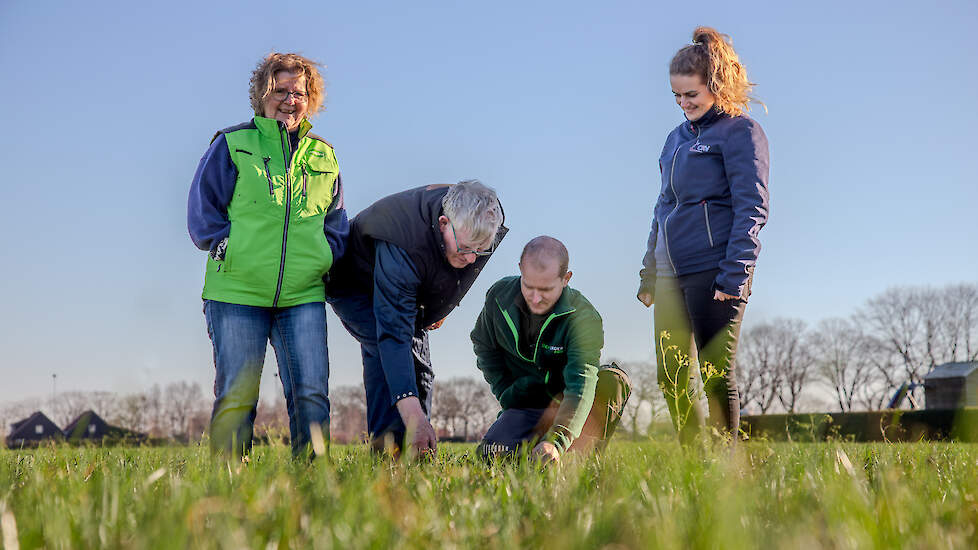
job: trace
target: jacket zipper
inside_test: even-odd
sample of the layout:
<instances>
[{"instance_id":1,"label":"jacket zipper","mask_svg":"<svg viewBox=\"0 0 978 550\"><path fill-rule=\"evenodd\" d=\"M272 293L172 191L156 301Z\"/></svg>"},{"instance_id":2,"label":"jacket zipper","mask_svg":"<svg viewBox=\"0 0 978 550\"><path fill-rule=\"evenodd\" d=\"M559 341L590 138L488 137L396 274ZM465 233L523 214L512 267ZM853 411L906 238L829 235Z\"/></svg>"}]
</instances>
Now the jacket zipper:
<instances>
[{"instance_id":1,"label":"jacket zipper","mask_svg":"<svg viewBox=\"0 0 978 550\"><path fill-rule=\"evenodd\" d=\"M285 211L281 252L280 267L276 289L273 301L272 307L277 307L283 284L287 245L287 240L289 223L292 191L290 173L291 147L287 135L287 129L280 127L279 131L285 163L285 191L284 195Z\"/></svg>"},{"instance_id":2,"label":"jacket zipper","mask_svg":"<svg viewBox=\"0 0 978 550\"><path fill-rule=\"evenodd\" d=\"M272 180L270 174L269 161L271 160L270 157L264 157L263 159L266 172L266 176L267 178L270 196L274 196L273 185Z\"/></svg>"},{"instance_id":3,"label":"jacket zipper","mask_svg":"<svg viewBox=\"0 0 978 550\"><path fill-rule=\"evenodd\" d=\"M534 349L533 358L531 359L527 358L521 353L519 343L519 332L507 310L503 308L496 299L497 304L502 314L514 337L516 354L525 361L530 362L537 366L538 370L542 370L536 363L536 357L542 335L549 324L554 319L575 312L576 308L560 313L552 313L544 322L540 329Z\"/></svg>"},{"instance_id":4,"label":"jacket zipper","mask_svg":"<svg viewBox=\"0 0 978 550\"><path fill-rule=\"evenodd\" d=\"M302 191L302 196L305 198L307 195L307 172L304 164L302 167L303 180Z\"/></svg>"},{"instance_id":5,"label":"jacket zipper","mask_svg":"<svg viewBox=\"0 0 978 550\"><path fill-rule=\"evenodd\" d=\"M665 241L666 254L672 268L673 272L677 274L673 260L671 256L668 240L668 235L667 224L669 219L678 209L679 205L678 198L678 194L675 189L673 179L676 159L681 145L678 145L673 156L670 173L669 183L674 195L676 204L674 208L666 217L663 222L663 234Z\"/></svg>"},{"instance_id":6,"label":"jacket zipper","mask_svg":"<svg viewBox=\"0 0 978 550\"><path fill-rule=\"evenodd\" d=\"M705 220L708 233L708 237L711 249L714 247L714 243L708 212L708 204L705 200L701 202L703 207Z\"/></svg>"}]
</instances>

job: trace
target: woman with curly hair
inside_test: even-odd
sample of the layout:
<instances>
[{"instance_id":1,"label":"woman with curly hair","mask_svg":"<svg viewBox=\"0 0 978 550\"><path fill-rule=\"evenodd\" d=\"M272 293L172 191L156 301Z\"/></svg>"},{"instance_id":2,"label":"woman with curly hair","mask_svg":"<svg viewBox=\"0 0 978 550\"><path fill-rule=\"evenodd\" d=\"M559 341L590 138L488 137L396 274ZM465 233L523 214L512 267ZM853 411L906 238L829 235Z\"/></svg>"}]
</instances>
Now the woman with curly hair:
<instances>
[{"instance_id":1,"label":"woman with curly hair","mask_svg":"<svg viewBox=\"0 0 978 550\"><path fill-rule=\"evenodd\" d=\"M687 119L668 134L659 161L661 188L655 207L637 297L647 308L654 303L654 329L659 381L681 441L688 444L697 435L702 421L690 383L698 364L709 406L711 423L718 434L735 441L739 424L740 405L735 374L736 347L760 245L758 234L768 218L768 143L761 126L747 115L752 85L727 36L707 27L696 28L692 43L680 49L672 59L669 72L673 95Z\"/></svg>"},{"instance_id":2,"label":"woman with curly hair","mask_svg":"<svg viewBox=\"0 0 978 550\"><path fill-rule=\"evenodd\" d=\"M191 186L188 204L188 229L196 247L209 252L202 295L208 333L213 345L216 370L214 407L211 422L211 448L217 452L246 453L251 445L261 374L268 341L275 351L288 410L293 455L309 457L313 441L328 438L329 409L324 276L343 253L349 230L338 167L332 145L311 132L307 118L322 110L323 82L315 62L296 54L271 53L261 61L251 75L250 98L254 116L250 121L217 132L198 166Z\"/></svg>"}]
</instances>

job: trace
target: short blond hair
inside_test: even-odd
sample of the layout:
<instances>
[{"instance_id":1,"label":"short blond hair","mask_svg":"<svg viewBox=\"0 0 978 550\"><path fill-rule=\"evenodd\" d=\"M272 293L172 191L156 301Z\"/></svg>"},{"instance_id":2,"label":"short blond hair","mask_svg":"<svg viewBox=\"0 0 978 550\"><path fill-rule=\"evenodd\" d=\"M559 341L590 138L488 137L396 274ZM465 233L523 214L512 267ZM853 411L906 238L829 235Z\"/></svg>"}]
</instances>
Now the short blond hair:
<instances>
[{"instance_id":1,"label":"short blond hair","mask_svg":"<svg viewBox=\"0 0 978 550\"><path fill-rule=\"evenodd\" d=\"M307 112L310 117L324 108L323 101L325 97L324 83L319 71L320 64L296 53L282 53L274 52L269 54L257 65L250 78L250 99L254 112L259 116L264 116L264 100L272 91L275 84L275 74L281 71L288 71L305 77L307 100Z\"/></svg>"},{"instance_id":2,"label":"short blond hair","mask_svg":"<svg viewBox=\"0 0 978 550\"><path fill-rule=\"evenodd\" d=\"M750 96L754 84L748 79L746 71L733 47L730 37L710 27L697 27L693 33L693 42L677 51L670 64L670 75L698 75L714 97L716 106L725 113L732 116L744 115L749 109L749 103L754 102L764 106L762 102Z\"/></svg>"}]
</instances>

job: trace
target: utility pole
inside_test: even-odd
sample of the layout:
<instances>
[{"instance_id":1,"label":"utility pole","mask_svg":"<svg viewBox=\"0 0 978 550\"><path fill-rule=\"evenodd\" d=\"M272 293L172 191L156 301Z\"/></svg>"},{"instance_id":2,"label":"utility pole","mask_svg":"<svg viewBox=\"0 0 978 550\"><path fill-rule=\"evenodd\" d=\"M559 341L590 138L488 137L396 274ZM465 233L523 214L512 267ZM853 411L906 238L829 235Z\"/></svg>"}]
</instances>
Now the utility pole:
<instances>
[{"instance_id":1,"label":"utility pole","mask_svg":"<svg viewBox=\"0 0 978 550\"><path fill-rule=\"evenodd\" d=\"M57 375L56 373L52 373L52 405L53 405L56 399L56 381Z\"/></svg>"}]
</instances>

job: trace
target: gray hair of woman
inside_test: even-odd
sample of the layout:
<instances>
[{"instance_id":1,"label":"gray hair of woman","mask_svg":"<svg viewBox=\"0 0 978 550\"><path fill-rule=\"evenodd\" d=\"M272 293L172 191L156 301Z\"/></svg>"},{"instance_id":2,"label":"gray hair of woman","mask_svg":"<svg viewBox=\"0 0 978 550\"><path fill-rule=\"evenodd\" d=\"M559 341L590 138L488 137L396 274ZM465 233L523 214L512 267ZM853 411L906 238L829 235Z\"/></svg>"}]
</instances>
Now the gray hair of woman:
<instances>
[{"instance_id":1,"label":"gray hair of woman","mask_svg":"<svg viewBox=\"0 0 978 550\"><path fill-rule=\"evenodd\" d=\"M495 191L477 180L464 180L452 186L443 199L442 203L444 215L458 225L467 229L473 242L488 242L494 246L497 233L504 220L502 210Z\"/></svg>"}]
</instances>

